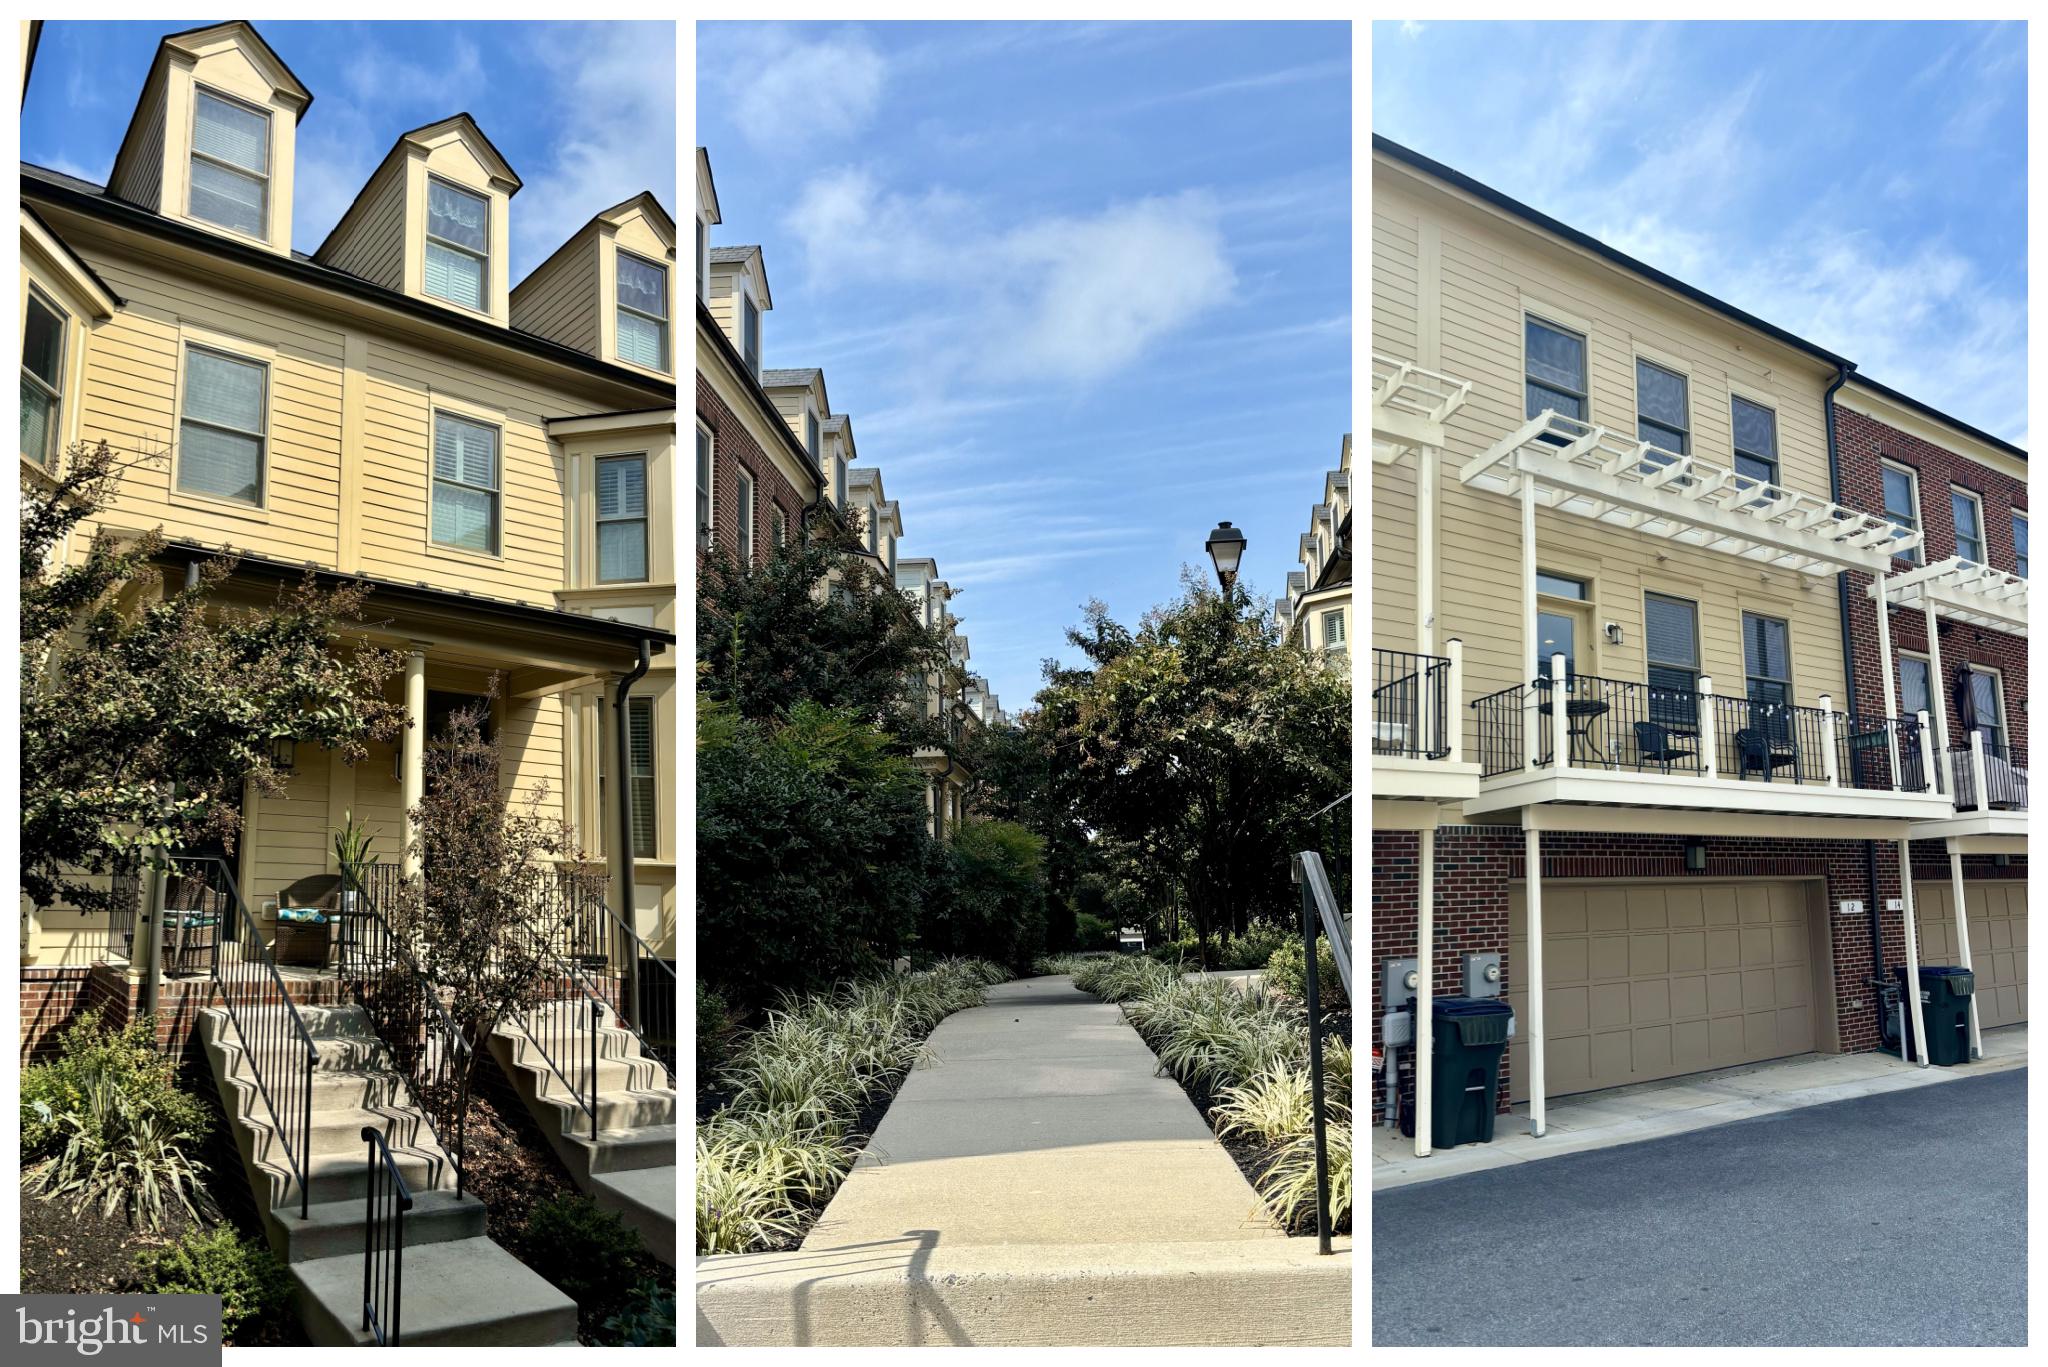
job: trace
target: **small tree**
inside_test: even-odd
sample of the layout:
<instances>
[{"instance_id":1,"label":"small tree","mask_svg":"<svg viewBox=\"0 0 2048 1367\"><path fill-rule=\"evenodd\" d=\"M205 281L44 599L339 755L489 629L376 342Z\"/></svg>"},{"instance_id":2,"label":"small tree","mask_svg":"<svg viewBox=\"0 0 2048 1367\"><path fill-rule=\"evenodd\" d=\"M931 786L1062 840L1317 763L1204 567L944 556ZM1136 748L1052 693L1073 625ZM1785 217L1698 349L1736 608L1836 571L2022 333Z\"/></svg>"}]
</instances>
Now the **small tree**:
<instances>
[{"instance_id":1,"label":"small tree","mask_svg":"<svg viewBox=\"0 0 2048 1367\"><path fill-rule=\"evenodd\" d=\"M425 793L410 815L422 871L402 880L386 915L396 937L410 946L426 979L440 986L442 1004L466 1047L469 1066L457 1077L452 1116L468 1112L475 1074L493 1033L504 1020L547 999L557 971L549 917L558 907L558 861L582 862L569 825L545 812L546 784L538 785L517 809L501 783L499 741L485 734L483 705L458 710L425 756Z\"/></svg>"},{"instance_id":2,"label":"small tree","mask_svg":"<svg viewBox=\"0 0 2048 1367\"><path fill-rule=\"evenodd\" d=\"M157 457L123 458L102 442L72 446L55 476L25 475L22 482L20 592L21 871L24 892L39 905L109 906L112 894L88 880L134 858L156 863L173 850L216 839L231 850L238 836L244 783L273 795L285 786L274 752L279 742L322 744L350 764L366 757L369 742L393 740L404 727L403 706L384 697L384 684L400 666L396 653L369 647L347 624L361 622L368 590L353 586L319 590L310 575L263 610L219 606L218 594L236 570L233 556L204 560L196 584L167 594L155 562L167 545L159 530L124 540L101 525L81 558L67 561L64 551L73 533L99 519L125 471Z\"/></svg>"}]
</instances>

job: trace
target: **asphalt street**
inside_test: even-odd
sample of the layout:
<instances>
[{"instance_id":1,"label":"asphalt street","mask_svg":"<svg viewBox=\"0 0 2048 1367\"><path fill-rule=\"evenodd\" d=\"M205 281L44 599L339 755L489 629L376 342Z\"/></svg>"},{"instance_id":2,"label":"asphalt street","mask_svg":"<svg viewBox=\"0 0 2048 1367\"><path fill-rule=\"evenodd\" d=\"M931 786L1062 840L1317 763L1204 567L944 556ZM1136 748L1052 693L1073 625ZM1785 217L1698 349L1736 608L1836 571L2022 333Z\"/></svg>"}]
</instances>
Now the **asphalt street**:
<instances>
[{"instance_id":1,"label":"asphalt street","mask_svg":"<svg viewBox=\"0 0 2048 1367\"><path fill-rule=\"evenodd\" d=\"M2026 1341L2025 1069L1824 1105L1623 1147L1551 1159L1392 1190L1372 1199L1374 1345L2023 1345Z\"/></svg>"}]
</instances>

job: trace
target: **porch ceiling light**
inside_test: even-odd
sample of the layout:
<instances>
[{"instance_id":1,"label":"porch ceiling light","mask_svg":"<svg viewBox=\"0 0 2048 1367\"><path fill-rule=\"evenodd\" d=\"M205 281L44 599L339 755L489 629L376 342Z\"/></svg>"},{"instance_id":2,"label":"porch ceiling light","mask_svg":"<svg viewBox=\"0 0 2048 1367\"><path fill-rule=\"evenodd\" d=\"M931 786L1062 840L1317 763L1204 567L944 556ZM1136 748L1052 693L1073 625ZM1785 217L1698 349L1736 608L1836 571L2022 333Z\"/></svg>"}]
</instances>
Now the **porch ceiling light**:
<instances>
[{"instance_id":1,"label":"porch ceiling light","mask_svg":"<svg viewBox=\"0 0 2048 1367\"><path fill-rule=\"evenodd\" d=\"M1222 521L1209 535L1206 548L1213 562L1220 586L1227 591L1233 585L1238 572L1246 541L1245 535L1228 521Z\"/></svg>"}]
</instances>

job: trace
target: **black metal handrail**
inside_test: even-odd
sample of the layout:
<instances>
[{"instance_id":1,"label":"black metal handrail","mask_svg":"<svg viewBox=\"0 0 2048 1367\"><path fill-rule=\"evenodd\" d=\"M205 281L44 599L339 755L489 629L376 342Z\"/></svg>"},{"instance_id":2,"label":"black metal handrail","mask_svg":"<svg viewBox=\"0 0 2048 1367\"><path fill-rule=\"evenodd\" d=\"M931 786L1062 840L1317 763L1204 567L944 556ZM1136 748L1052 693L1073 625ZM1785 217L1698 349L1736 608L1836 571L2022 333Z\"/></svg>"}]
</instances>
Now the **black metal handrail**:
<instances>
[{"instance_id":1,"label":"black metal handrail","mask_svg":"<svg viewBox=\"0 0 2048 1367\"><path fill-rule=\"evenodd\" d=\"M248 913L224 860L205 856L174 856L171 861L179 885L166 899L167 904L192 902L200 923L179 927L187 932L206 928L204 917L213 916L206 955L213 984L241 1042L250 1073L267 1108L300 1196L302 1220L309 1216L309 1173L313 1078L318 1061L318 1050L252 917Z\"/></svg>"},{"instance_id":2,"label":"black metal handrail","mask_svg":"<svg viewBox=\"0 0 2048 1367\"><path fill-rule=\"evenodd\" d=\"M618 1021L636 1037L644 1054L662 1064L672 1087L676 1076L679 981L672 963L657 956L627 920L609 904L608 881L602 874L564 871L561 883L566 951L574 956L587 977L601 979L608 990L598 994L613 1004Z\"/></svg>"},{"instance_id":3,"label":"black metal handrail","mask_svg":"<svg viewBox=\"0 0 2048 1367\"><path fill-rule=\"evenodd\" d=\"M1709 770L1722 779L1826 785L1831 771L1838 786L1871 790L1924 791L1927 785L1915 721L1868 717L1752 697L1729 697L1662 685L1568 673L1561 681L1544 676L1474 700L1483 777L1523 770L1533 747L1536 768L1554 764L1560 704L1570 764L1582 768L1706 776ZM1532 703L1536 728L1532 748L1525 745L1524 730ZM1701 741L1710 730L1711 752Z\"/></svg>"},{"instance_id":4,"label":"black metal handrail","mask_svg":"<svg viewBox=\"0 0 2048 1367\"><path fill-rule=\"evenodd\" d=\"M578 949L586 933L603 934L602 923L589 916L570 874L564 876L542 920L521 929L526 941L520 948L552 964L546 999L512 1014L515 1022L587 1117L593 1143L599 1128L598 1085L599 1047L606 1000L586 972L584 958L598 951ZM587 1013L587 1040L577 1041L577 1026Z\"/></svg>"},{"instance_id":5,"label":"black metal handrail","mask_svg":"<svg viewBox=\"0 0 2048 1367\"><path fill-rule=\"evenodd\" d=\"M1447 721L1451 661L1443 657L1375 648L1373 654L1372 722L1373 754L1439 760L1451 752Z\"/></svg>"},{"instance_id":6,"label":"black metal handrail","mask_svg":"<svg viewBox=\"0 0 2048 1367\"><path fill-rule=\"evenodd\" d=\"M1336 903L1319 852L1302 850L1296 856L1302 893L1301 926L1305 952L1304 975L1304 1002L1308 1019L1313 1138L1317 1200L1317 1223L1319 1255L1332 1253L1325 1092L1322 1057L1323 1026L1321 1017L1317 941L1319 930L1330 937L1333 957L1348 999L1353 999L1349 934Z\"/></svg>"},{"instance_id":7,"label":"black metal handrail","mask_svg":"<svg viewBox=\"0 0 2048 1367\"><path fill-rule=\"evenodd\" d=\"M413 1209L413 1198L382 1134L374 1127L364 1126L360 1133L367 1146L368 1184L366 1194L363 1272L362 1327L381 1346L400 1346L402 1330L402 1273L404 1246L404 1216Z\"/></svg>"},{"instance_id":8,"label":"black metal handrail","mask_svg":"<svg viewBox=\"0 0 2048 1367\"><path fill-rule=\"evenodd\" d=\"M2028 773L2026 768L2013 764L2007 747L2002 741L1983 745L1985 804L1978 801L1975 775L1969 745L1951 746L1948 752L1956 810L1977 810L1981 807L1998 810L2028 811Z\"/></svg>"},{"instance_id":9,"label":"black metal handrail","mask_svg":"<svg viewBox=\"0 0 2048 1367\"><path fill-rule=\"evenodd\" d=\"M379 893L388 907L403 875L399 866L379 864L357 872L344 871L337 968L347 990L372 1018L431 1134L455 1167L457 1198L464 1194L466 1177L466 1108L461 1104L462 1084L472 1064L471 1048L447 1012L439 987L426 975L403 938L393 930L379 908Z\"/></svg>"}]
</instances>

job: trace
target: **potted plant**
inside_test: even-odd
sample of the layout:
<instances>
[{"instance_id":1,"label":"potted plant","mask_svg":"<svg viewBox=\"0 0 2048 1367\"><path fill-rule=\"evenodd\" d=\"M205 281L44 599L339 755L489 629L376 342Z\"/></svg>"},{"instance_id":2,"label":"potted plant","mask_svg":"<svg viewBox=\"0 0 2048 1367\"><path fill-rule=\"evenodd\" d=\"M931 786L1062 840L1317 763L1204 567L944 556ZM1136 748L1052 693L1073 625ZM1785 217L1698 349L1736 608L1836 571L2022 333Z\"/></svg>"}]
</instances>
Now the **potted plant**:
<instances>
[{"instance_id":1,"label":"potted plant","mask_svg":"<svg viewBox=\"0 0 2048 1367\"><path fill-rule=\"evenodd\" d=\"M366 829L354 823L351 810L345 810L344 827L333 835L333 847L339 871L343 878L342 905L345 914L354 912L357 893L374 862L371 852L374 841Z\"/></svg>"}]
</instances>

